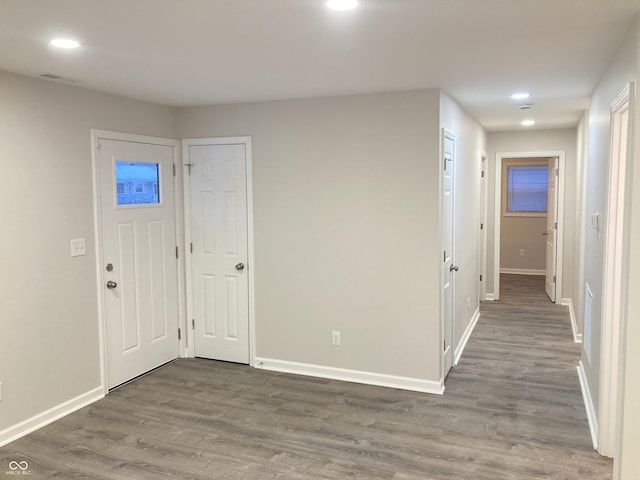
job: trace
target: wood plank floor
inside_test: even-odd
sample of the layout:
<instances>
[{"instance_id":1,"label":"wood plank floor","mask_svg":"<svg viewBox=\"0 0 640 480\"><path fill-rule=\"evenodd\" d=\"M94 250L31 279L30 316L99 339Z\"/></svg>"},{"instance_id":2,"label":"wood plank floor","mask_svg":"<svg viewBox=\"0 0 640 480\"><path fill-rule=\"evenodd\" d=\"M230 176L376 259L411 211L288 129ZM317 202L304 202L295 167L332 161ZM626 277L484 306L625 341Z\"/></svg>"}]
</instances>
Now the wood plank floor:
<instances>
[{"instance_id":1,"label":"wood plank floor","mask_svg":"<svg viewBox=\"0 0 640 480\"><path fill-rule=\"evenodd\" d=\"M9 461L28 461L32 478L85 479L200 479L255 480L280 479L461 480L604 480L612 478L612 462L593 452L575 367L579 359L579 346L573 343L567 309L547 302L541 277L504 276L500 302L484 302L480 321L469 342L462 361L448 376L445 396L431 395L258 370L244 366L197 359L179 360L111 393L104 399L0 449L0 476L8 470Z\"/></svg>"}]
</instances>

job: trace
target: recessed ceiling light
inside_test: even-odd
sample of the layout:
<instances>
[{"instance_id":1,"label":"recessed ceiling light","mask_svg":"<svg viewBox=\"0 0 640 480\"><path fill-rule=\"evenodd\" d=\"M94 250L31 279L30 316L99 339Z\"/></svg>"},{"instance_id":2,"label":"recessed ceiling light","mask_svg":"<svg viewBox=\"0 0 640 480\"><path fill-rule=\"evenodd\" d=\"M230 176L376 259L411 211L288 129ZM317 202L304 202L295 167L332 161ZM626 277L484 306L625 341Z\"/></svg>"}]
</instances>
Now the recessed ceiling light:
<instances>
[{"instance_id":1,"label":"recessed ceiling light","mask_svg":"<svg viewBox=\"0 0 640 480\"><path fill-rule=\"evenodd\" d=\"M530 94L526 92L518 92L511 95L511 97L512 100L524 100L529 98L530 96Z\"/></svg>"},{"instance_id":2,"label":"recessed ceiling light","mask_svg":"<svg viewBox=\"0 0 640 480\"><path fill-rule=\"evenodd\" d=\"M358 4L358 0L328 0L326 3L327 7L333 10L337 10L341 11L348 10L356 8Z\"/></svg>"},{"instance_id":3,"label":"recessed ceiling light","mask_svg":"<svg viewBox=\"0 0 640 480\"><path fill-rule=\"evenodd\" d=\"M79 47L80 43L75 40L67 38L58 38L51 40L50 45L54 47L66 49L74 49Z\"/></svg>"},{"instance_id":4,"label":"recessed ceiling light","mask_svg":"<svg viewBox=\"0 0 640 480\"><path fill-rule=\"evenodd\" d=\"M521 125L526 126L532 126L536 124L535 120L525 120L521 122Z\"/></svg>"}]
</instances>

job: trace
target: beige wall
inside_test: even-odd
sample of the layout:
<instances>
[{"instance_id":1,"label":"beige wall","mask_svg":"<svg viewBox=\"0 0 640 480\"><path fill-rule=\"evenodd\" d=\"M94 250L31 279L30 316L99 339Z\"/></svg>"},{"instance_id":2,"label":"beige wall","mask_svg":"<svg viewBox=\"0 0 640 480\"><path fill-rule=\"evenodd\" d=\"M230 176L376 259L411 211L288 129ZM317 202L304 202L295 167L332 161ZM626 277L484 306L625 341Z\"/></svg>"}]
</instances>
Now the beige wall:
<instances>
[{"instance_id":1,"label":"beige wall","mask_svg":"<svg viewBox=\"0 0 640 480\"><path fill-rule=\"evenodd\" d=\"M459 347L465 332L479 306L479 258L481 190L481 152L486 151L486 135L484 130L453 98L442 92L440 106L440 116L441 126L453 132L456 139L454 203L455 212L453 261L460 269L455 275L454 298L454 347Z\"/></svg>"},{"instance_id":2,"label":"beige wall","mask_svg":"<svg viewBox=\"0 0 640 480\"><path fill-rule=\"evenodd\" d=\"M564 231L563 270L563 280L559 294L559 299L574 298L574 259L573 252L576 235L575 226L575 217L573 213L576 209L576 172L577 168L576 151L576 128L551 130L524 130L504 132L489 132L488 137L488 178L487 259L487 291L490 295L495 290L493 269L494 261L494 253L495 208L499 208L495 203L495 170L497 153L514 153L560 151L565 151L565 191L564 202L565 214Z\"/></svg>"},{"instance_id":3,"label":"beige wall","mask_svg":"<svg viewBox=\"0 0 640 480\"><path fill-rule=\"evenodd\" d=\"M3 233L0 237L0 287L2 291L0 349L0 377L3 393L0 409L0 431L23 420L100 386L99 357L90 134L92 128L106 129L161 136L176 137L176 110L36 79L0 72L0 133L0 161L3 166L0 181ZM74 258L70 257L70 239L86 238L87 256Z\"/></svg>"},{"instance_id":4,"label":"beige wall","mask_svg":"<svg viewBox=\"0 0 640 480\"><path fill-rule=\"evenodd\" d=\"M440 375L439 263L440 259L439 216L438 135L439 90L189 108L179 110L181 137L252 135L255 248L256 345L258 357L439 381ZM331 330L342 331L342 346L331 346Z\"/></svg>"},{"instance_id":5,"label":"beige wall","mask_svg":"<svg viewBox=\"0 0 640 480\"><path fill-rule=\"evenodd\" d=\"M640 475L640 416L637 409L640 404L640 383L638 379L640 372L640 326L640 296L636 293L640 291L640 195L636 192L640 191L640 131L640 101L638 101L638 90L636 84L635 93L635 106L633 116L633 144L631 182L633 192L632 197L630 235L629 278L626 328L622 331L623 343L623 370L622 377L624 382L623 401L623 411L621 421L620 449L614 465L617 480L636 480ZM640 77L640 16L630 36L630 42L635 45L635 58L630 60L636 66L635 81Z\"/></svg>"},{"instance_id":6,"label":"beige wall","mask_svg":"<svg viewBox=\"0 0 640 480\"><path fill-rule=\"evenodd\" d=\"M636 103L634 132L636 141L633 156L629 198L632 203L631 209L630 240L628 267L629 278L626 328L623 332L622 362L624 369L623 413L620 452L615 461L616 477L625 480L635 480L640 474L640 458L637 454L640 448L640 416L637 412L637 407L640 403L640 391L638 380L640 368L640 358L637 347L640 342L640 331L637 320L640 315L640 301L637 293L640 288L640 207L637 192L640 187L640 149L638 145L638 107ZM610 147L610 105L626 85L638 79L639 27L637 23L627 37L592 95L589 116L586 194L585 211L587 220L596 212L601 214L600 225L606 225L606 216ZM589 286L594 296L593 301L591 332L591 360L587 359L583 351L582 360L596 411L599 412L602 327L602 304L604 235L598 235L588 220L585 231L584 280Z\"/></svg>"},{"instance_id":7,"label":"beige wall","mask_svg":"<svg viewBox=\"0 0 640 480\"><path fill-rule=\"evenodd\" d=\"M582 358L596 412L599 411L599 393L600 383L599 374L601 366L602 298L604 251L604 233L599 235L591 226L590 220L593 213L600 213L601 232L603 232L606 221L610 144L610 105L628 83L635 80L637 41L635 35L629 36L592 95L589 117L588 146L585 213L588 220L585 232L584 280L593 294L590 335L591 356L590 360L583 354Z\"/></svg>"}]
</instances>

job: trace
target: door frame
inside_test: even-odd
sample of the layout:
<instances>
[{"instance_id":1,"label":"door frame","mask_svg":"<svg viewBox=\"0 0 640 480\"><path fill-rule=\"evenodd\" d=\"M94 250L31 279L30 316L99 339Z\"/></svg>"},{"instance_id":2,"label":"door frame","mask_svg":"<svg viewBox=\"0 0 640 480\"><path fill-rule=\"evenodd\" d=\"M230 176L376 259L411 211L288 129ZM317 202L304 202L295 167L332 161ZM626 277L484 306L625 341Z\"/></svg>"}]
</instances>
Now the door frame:
<instances>
[{"instance_id":1,"label":"door frame","mask_svg":"<svg viewBox=\"0 0 640 480\"><path fill-rule=\"evenodd\" d=\"M487 258L488 206L488 156L486 151L481 150L480 154L481 170L480 190L481 192L481 228L479 238L480 244L479 253L479 273L483 279L479 283L479 294L478 299L485 302L487 294L486 288L487 278Z\"/></svg>"},{"instance_id":2,"label":"door frame","mask_svg":"<svg viewBox=\"0 0 640 480\"><path fill-rule=\"evenodd\" d=\"M450 345L445 349L441 350L440 362L441 384L443 386L448 374L455 364L455 293L455 275L451 275L451 325L447 327L445 316L444 291L444 279L441 266L439 271L440 279L440 290L439 294L440 302L440 312L441 336L438 348L442 348L447 338L447 329L450 329ZM440 162L445 161L445 140L448 139L454 143L453 159L452 188L452 227L451 250L452 265L454 265L456 240L455 231L455 210L456 204L455 200L456 174L456 137L454 133L446 128L442 128L440 154ZM440 164L439 186L440 218L441 246L440 251L444 251L444 228L445 222L444 187L444 180L445 170L441 162ZM445 367L447 352L451 357L450 369L446 371Z\"/></svg>"},{"instance_id":3,"label":"door frame","mask_svg":"<svg viewBox=\"0 0 640 480\"><path fill-rule=\"evenodd\" d=\"M180 184L176 167L178 163L180 152L180 141L172 139L95 129L91 129L94 223L96 274L96 283L98 306L98 332L101 382L104 395L109 393L107 378L108 361L107 357L106 308L103 288L105 281L102 259L103 255L102 244L103 237L100 201L99 158L99 140L109 140L138 143L144 143L153 145L168 146L173 148L173 164L175 173L173 177L176 245L181 253L184 249L181 243L182 208ZM180 260L176 259L177 264L178 308L178 326L184 332L184 297L182 283L183 274ZM184 340L184 335L181 340L175 339L178 343L180 356L182 356Z\"/></svg>"},{"instance_id":4,"label":"door frame","mask_svg":"<svg viewBox=\"0 0 640 480\"><path fill-rule=\"evenodd\" d=\"M249 355L249 365L254 367L256 354L255 337L255 269L253 211L252 149L252 140L251 136L188 138L182 139L182 166L181 170L183 183L184 215L184 230L185 246L191 244L191 189L190 176L183 171L189 166L185 163L188 157L189 146L196 145L221 145L240 144L245 146L246 176L247 206L247 230L248 266L246 270L248 275ZM192 268L190 259L185 255L184 265L185 269L186 305L187 319L193 318L194 309L193 304ZM184 357L195 358L195 336L192 322L186 330L187 335L183 336L187 343L184 353Z\"/></svg>"},{"instance_id":5,"label":"door frame","mask_svg":"<svg viewBox=\"0 0 640 480\"><path fill-rule=\"evenodd\" d=\"M618 440L620 403L622 385L620 360L622 349L622 333L626 325L626 311L628 288L628 267L624 260L629 254L631 180L631 164L634 98L633 93L633 84L628 84L610 105L610 145L606 221L604 245L601 356L598 431L597 448L600 454L609 457L614 457ZM628 114L624 158L620 149L623 141L615 141L623 131L617 131L622 111L626 105ZM621 203L624 208L620 216Z\"/></svg>"},{"instance_id":6,"label":"door frame","mask_svg":"<svg viewBox=\"0 0 640 480\"><path fill-rule=\"evenodd\" d=\"M502 159L531 158L542 158L557 157L559 168L557 191L558 225L556 247L556 303L559 304L563 302L562 296L563 268L564 232L564 204L565 182L565 163L566 151L557 151L504 152L496 153L494 195L494 228L493 237L494 254L493 277L493 293L490 298L498 301L500 293L500 263L502 200Z\"/></svg>"}]
</instances>

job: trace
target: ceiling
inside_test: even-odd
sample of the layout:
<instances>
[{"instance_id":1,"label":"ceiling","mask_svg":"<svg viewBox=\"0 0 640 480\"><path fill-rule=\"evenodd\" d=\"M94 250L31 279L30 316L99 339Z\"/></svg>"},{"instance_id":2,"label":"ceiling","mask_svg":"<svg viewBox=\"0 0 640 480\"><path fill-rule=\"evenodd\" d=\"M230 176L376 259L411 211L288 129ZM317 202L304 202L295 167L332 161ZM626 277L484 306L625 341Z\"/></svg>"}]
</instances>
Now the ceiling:
<instances>
[{"instance_id":1,"label":"ceiling","mask_svg":"<svg viewBox=\"0 0 640 480\"><path fill-rule=\"evenodd\" d=\"M358 9L346 12L329 11L320 0L0 0L0 69L31 76L54 74L82 87L172 106L186 106L365 93L440 87L457 99L487 130L517 130L524 118L536 119L536 129L575 126L597 81L640 10L640 0L361 0ZM83 47L72 51L57 51L47 43L56 36L70 36L79 39ZM518 90L530 91L534 109L524 112L508 96Z\"/></svg>"}]
</instances>

